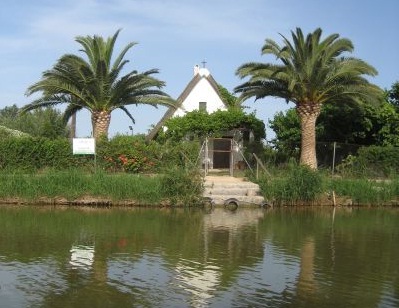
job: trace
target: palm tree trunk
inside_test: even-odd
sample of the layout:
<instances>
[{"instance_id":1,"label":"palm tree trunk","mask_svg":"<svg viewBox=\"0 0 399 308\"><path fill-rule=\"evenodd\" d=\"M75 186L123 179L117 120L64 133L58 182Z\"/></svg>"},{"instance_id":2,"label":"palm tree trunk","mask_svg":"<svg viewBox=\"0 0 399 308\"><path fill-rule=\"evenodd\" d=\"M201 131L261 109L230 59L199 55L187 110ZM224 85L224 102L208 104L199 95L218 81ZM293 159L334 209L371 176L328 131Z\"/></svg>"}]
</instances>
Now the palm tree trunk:
<instances>
[{"instance_id":1,"label":"palm tree trunk","mask_svg":"<svg viewBox=\"0 0 399 308\"><path fill-rule=\"evenodd\" d=\"M111 117L111 113L108 111L92 111L91 119L92 119L93 136L96 140L100 137L103 136L108 137L108 131L110 123Z\"/></svg>"},{"instance_id":2,"label":"palm tree trunk","mask_svg":"<svg viewBox=\"0 0 399 308\"><path fill-rule=\"evenodd\" d=\"M312 169L317 169L316 146L316 120L320 113L321 108L321 104L313 103L301 103L303 104L298 104L296 109L300 118L301 126L301 145L300 164L309 166Z\"/></svg>"},{"instance_id":3,"label":"palm tree trunk","mask_svg":"<svg viewBox=\"0 0 399 308\"><path fill-rule=\"evenodd\" d=\"M71 116L70 129L70 139L72 139L76 137L76 113L75 113Z\"/></svg>"}]
</instances>

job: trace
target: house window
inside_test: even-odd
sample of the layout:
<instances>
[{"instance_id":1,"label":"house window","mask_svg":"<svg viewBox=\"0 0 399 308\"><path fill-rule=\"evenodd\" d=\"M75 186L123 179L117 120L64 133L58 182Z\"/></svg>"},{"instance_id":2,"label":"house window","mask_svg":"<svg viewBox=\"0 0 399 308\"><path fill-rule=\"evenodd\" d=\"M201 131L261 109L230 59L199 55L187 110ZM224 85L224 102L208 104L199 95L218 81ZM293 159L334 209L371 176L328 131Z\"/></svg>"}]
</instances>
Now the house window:
<instances>
[{"instance_id":1,"label":"house window","mask_svg":"<svg viewBox=\"0 0 399 308\"><path fill-rule=\"evenodd\" d=\"M206 111L207 109L207 103L205 102L199 102L199 111Z\"/></svg>"}]
</instances>

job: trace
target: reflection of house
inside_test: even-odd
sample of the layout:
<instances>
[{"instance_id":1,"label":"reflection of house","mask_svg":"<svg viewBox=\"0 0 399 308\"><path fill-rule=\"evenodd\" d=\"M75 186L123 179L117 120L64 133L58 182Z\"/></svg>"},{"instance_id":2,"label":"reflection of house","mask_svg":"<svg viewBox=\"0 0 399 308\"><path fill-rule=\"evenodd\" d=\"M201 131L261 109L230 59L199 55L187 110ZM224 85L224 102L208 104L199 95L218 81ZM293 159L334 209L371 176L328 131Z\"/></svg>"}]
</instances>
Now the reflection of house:
<instances>
[{"instance_id":1,"label":"reflection of house","mask_svg":"<svg viewBox=\"0 0 399 308\"><path fill-rule=\"evenodd\" d=\"M164 125L167 120L174 117L183 116L189 112L197 110L203 110L210 114L218 110L226 111L228 109L221 96L218 84L212 76L207 68L200 68L197 64L194 68L194 76L188 84L177 100L177 108L169 108L163 117L149 133L147 137L148 140L154 139L161 129L168 130ZM235 143L232 141L234 137L242 138L242 133L237 130L232 132L220 132L223 138L214 138L208 139L206 149L203 154L205 156L203 160L207 162L210 169L217 168L228 168L234 165L240 158L234 158L237 156L234 151Z\"/></svg>"},{"instance_id":2,"label":"reflection of house","mask_svg":"<svg viewBox=\"0 0 399 308\"><path fill-rule=\"evenodd\" d=\"M208 301L216 295L214 293L221 283L221 270L219 266L208 264L202 265L195 262L191 262L188 260L180 260L176 266L176 278L179 282L179 286L191 294L191 306L196 307L204 307L208 306Z\"/></svg>"},{"instance_id":3,"label":"reflection of house","mask_svg":"<svg viewBox=\"0 0 399 308\"><path fill-rule=\"evenodd\" d=\"M249 211L240 211L234 212L233 216L231 212L219 208L215 208L211 215L204 216L204 227L205 231L211 231L217 229L221 230L236 231L240 228L251 226L256 226L259 222L259 220L263 218L265 214L264 210L257 209L259 210L252 209Z\"/></svg>"},{"instance_id":4,"label":"reflection of house","mask_svg":"<svg viewBox=\"0 0 399 308\"><path fill-rule=\"evenodd\" d=\"M91 246L85 245L73 245L70 251L71 255L70 264L75 268L90 269L94 261L94 246L90 245Z\"/></svg>"}]
</instances>

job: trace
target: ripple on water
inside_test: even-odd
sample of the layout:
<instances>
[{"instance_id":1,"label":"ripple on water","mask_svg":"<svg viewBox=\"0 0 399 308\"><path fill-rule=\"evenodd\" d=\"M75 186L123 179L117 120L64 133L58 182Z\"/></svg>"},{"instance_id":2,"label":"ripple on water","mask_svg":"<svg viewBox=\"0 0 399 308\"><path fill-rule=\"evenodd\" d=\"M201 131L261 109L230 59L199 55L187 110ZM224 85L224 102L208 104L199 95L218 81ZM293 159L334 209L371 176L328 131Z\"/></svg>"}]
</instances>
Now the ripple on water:
<instances>
[{"instance_id":1,"label":"ripple on water","mask_svg":"<svg viewBox=\"0 0 399 308\"><path fill-rule=\"evenodd\" d=\"M28 307L40 304L44 297L49 293L62 293L66 288L67 283L58 270L58 264L50 258L46 258L26 263L16 262L1 262L0 267L0 272L1 282L0 289L1 307Z\"/></svg>"}]
</instances>

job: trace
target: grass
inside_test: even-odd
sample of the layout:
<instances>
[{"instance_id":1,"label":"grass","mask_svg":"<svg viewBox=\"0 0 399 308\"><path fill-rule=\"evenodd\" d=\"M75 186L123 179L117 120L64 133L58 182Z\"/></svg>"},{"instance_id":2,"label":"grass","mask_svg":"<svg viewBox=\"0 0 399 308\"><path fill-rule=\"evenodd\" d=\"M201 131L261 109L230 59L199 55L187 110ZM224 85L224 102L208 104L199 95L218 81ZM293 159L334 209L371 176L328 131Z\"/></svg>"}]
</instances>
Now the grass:
<instances>
[{"instance_id":1,"label":"grass","mask_svg":"<svg viewBox=\"0 0 399 308\"><path fill-rule=\"evenodd\" d=\"M272 177L263 177L258 180L263 196L268 200L273 200L275 205L302 205L333 204L327 198L333 192L343 203L352 200L348 203L355 205L399 205L399 177L383 180L375 180L364 178L333 178L328 174L321 171L313 171L300 166L292 166L286 170L280 170L280 172L274 173Z\"/></svg>"},{"instance_id":2,"label":"grass","mask_svg":"<svg viewBox=\"0 0 399 308\"><path fill-rule=\"evenodd\" d=\"M379 181L361 178L359 179L349 179L339 178L337 179L330 179L328 186L331 191L335 191L336 195L349 196L353 201L353 205L380 205L392 202L395 204L399 197L399 178L383 181Z\"/></svg>"},{"instance_id":3,"label":"grass","mask_svg":"<svg viewBox=\"0 0 399 308\"><path fill-rule=\"evenodd\" d=\"M64 198L68 200L73 200L89 196L100 198L109 199L113 201L132 200L141 204L159 204L165 196L162 191L161 186L161 178L156 176L152 177L140 175L122 174L108 174L101 172L90 174L77 170L68 170L66 171L48 171L41 174L26 174L20 172L12 173L0 173L0 198L4 199L17 198L29 201L34 201L40 198Z\"/></svg>"}]
</instances>

